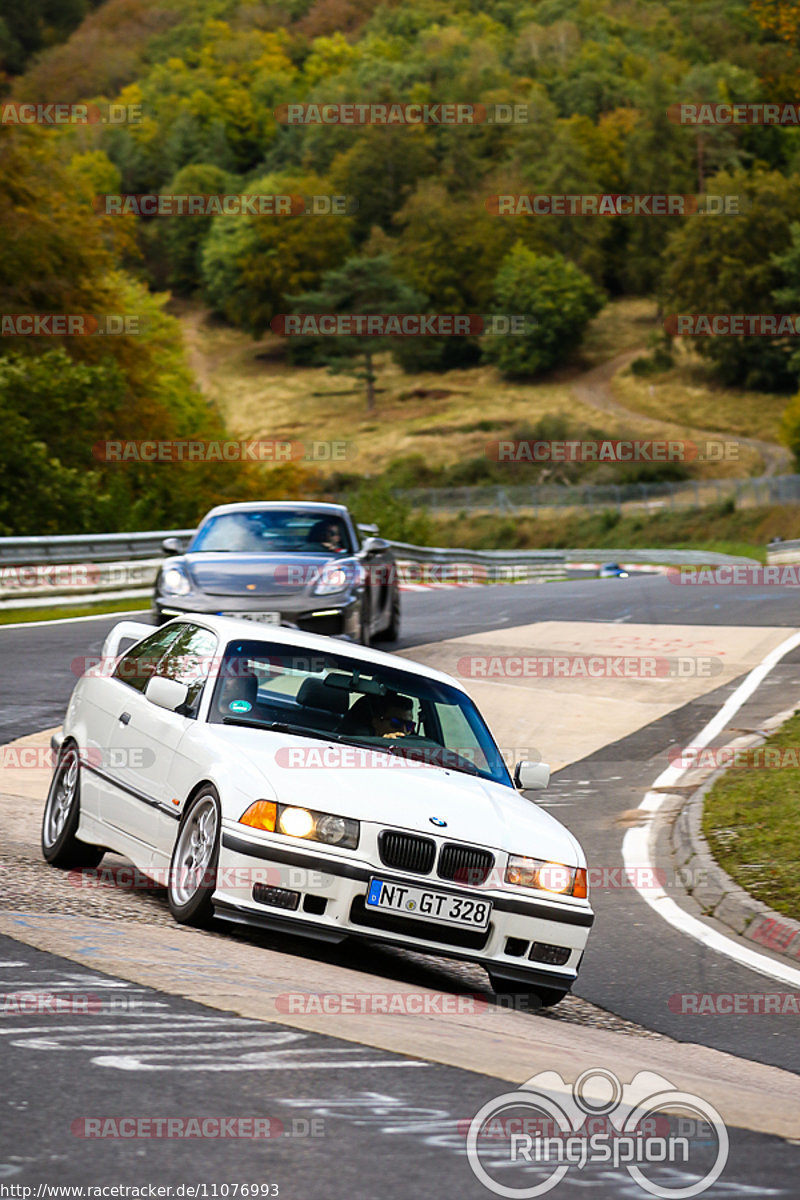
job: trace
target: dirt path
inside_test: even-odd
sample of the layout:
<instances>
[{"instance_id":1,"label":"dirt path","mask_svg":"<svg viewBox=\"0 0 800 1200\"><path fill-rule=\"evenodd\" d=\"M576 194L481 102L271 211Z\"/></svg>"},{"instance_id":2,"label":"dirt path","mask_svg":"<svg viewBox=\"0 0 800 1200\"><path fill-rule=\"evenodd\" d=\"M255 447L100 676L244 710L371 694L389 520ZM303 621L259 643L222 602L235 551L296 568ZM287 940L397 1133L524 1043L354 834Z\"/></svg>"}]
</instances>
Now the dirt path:
<instances>
[{"instance_id":1,"label":"dirt path","mask_svg":"<svg viewBox=\"0 0 800 1200\"><path fill-rule=\"evenodd\" d=\"M640 422L644 419L662 427L665 431L674 430L678 422L661 421L644 413L629 409L613 400L610 384L616 373L647 350L641 349L626 352L591 370L571 384L573 393L580 402L603 412L634 422ZM781 445L749 437L737 436L736 440L759 454L763 460L765 477L792 472L793 459L790 451ZM700 440L716 440L729 435L716 431L683 426L690 429L692 436Z\"/></svg>"}]
</instances>

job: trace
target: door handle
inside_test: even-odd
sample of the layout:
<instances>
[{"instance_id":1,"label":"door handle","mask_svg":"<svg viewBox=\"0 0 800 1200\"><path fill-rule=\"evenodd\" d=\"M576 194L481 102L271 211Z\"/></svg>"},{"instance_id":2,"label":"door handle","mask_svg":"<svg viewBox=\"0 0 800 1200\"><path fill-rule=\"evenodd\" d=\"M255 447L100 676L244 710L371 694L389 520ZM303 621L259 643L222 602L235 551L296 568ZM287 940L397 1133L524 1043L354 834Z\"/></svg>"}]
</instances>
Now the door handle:
<instances>
[{"instance_id":1,"label":"door handle","mask_svg":"<svg viewBox=\"0 0 800 1200\"><path fill-rule=\"evenodd\" d=\"M124 725L128 725L130 721L131 717L128 712L123 712L118 719L120 723Z\"/></svg>"}]
</instances>

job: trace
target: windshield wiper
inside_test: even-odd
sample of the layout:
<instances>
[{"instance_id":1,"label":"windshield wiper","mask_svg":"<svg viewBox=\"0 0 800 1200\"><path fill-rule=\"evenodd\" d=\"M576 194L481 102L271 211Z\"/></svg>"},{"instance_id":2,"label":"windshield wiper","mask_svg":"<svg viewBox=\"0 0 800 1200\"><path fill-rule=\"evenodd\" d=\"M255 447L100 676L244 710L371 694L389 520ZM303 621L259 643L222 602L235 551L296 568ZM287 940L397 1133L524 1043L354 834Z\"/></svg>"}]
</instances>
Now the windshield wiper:
<instances>
[{"instance_id":1,"label":"windshield wiper","mask_svg":"<svg viewBox=\"0 0 800 1200\"><path fill-rule=\"evenodd\" d=\"M226 716L222 719L222 724L235 725L285 733L323 740L342 741L341 736L333 732L315 730L286 722L250 720L238 717Z\"/></svg>"}]
</instances>

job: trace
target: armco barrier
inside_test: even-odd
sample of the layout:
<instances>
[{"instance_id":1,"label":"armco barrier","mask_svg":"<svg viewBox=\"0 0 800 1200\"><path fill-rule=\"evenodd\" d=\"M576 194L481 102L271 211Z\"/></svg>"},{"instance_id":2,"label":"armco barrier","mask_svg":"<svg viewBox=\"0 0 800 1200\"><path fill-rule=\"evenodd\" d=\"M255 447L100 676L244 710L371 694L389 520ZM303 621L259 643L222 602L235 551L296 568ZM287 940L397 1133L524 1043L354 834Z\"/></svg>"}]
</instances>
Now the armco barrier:
<instances>
[{"instance_id":1,"label":"armco barrier","mask_svg":"<svg viewBox=\"0 0 800 1200\"><path fill-rule=\"evenodd\" d=\"M162 557L157 555L166 536L187 540L194 531L185 529L135 533L23 538L0 538L0 609L83 604L110 600L146 598L151 592ZM542 582L565 579L568 564L617 561L627 563L683 565L749 564L755 560L712 552L662 549L476 550L461 548L425 547L390 541L399 563L401 581L434 578L442 584L463 582L465 577L487 582ZM375 526L358 526L364 532L375 533ZM424 571L424 564L437 567L436 571Z\"/></svg>"}]
</instances>

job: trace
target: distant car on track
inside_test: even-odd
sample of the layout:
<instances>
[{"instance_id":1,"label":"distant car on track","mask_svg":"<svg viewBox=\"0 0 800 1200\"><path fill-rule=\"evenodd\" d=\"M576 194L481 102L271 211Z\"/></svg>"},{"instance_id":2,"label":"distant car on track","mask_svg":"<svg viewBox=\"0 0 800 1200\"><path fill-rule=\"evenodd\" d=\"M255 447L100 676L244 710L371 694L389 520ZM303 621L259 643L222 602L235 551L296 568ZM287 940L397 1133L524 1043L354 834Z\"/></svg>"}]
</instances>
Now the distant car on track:
<instances>
[{"instance_id":1,"label":"distant car on track","mask_svg":"<svg viewBox=\"0 0 800 1200\"><path fill-rule=\"evenodd\" d=\"M598 578L625 578L629 577L629 573L619 564L615 563L608 563L601 566L598 571Z\"/></svg>"},{"instance_id":2,"label":"distant car on track","mask_svg":"<svg viewBox=\"0 0 800 1200\"><path fill-rule=\"evenodd\" d=\"M153 606L156 623L190 612L233 616L264 624L281 624L316 633L347 637L360 643L397 640L400 632L400 601L396 564L389 542L376 536L362 537L346 506L326 503L281 501L230 504L216 507L206 515L184 551L178 538L166 538L162 548L172 556L163 563L156 580Z\"/></svg>"},{"instance_id":3,"label":"distant car on track","mask_svg":"<svg viewBox=\"0 0 800 1200\"><path fill-rule=\"evenodd\" d=\"M213 616L179 617L159 628L123 621L108 634L101 661L79 680L69 702L43 818L42 849L46 861L61 868L97 867L106 849L127 856L145 876L165 884L171 913L181 923L201 925L215 917L337 943L350 936L480 963L497 990L532 993L549 1005L566 995L576 977L593 920L583 850L567 829L517 790L546 788L550 772L545 763L517 762L513 778L480 713L456 679L419 664L324 637ZM138 639L120 655L123 639Z\"/></svg>"}]
</instances>

